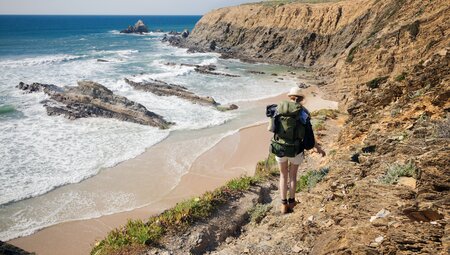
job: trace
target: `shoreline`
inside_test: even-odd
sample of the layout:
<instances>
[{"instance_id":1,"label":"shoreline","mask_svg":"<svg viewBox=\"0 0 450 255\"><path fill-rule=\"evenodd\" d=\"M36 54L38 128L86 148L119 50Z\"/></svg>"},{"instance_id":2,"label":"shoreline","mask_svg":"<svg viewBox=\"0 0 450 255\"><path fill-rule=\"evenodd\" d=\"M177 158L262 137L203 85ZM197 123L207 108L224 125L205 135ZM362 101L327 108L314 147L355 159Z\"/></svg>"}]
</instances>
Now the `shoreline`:
<instances>
[{"instance_id":1,"label":"shoreline","mask_svg":"<svg viewBox=\"0 0 450 255\"><path fill-rule=\"evenodd\" d=\"M36 252L40 254L88 254L95 242L102 239L111 230L125 224L128 218L144 220L150 216L158 214L167 209L173 207L176 203L194 196L200 195L207 191L212 190L224 184L229 180L244 175L252 175L257 162L267 156L269 143L271 135L266 129L267 122L250 124L228 133L194 159L187 172L180 176L177 184L164 194L159 194L159 198L150 203L134 209L88 219L75 220L59 223L42 229L28 236L13 239L7 242L29 251ZM155 155L150 149L137 157L121 163L113 168L123 168L145 164L144 158L150 158ZM258 100L258 106L278 102L286 97L284 93L275 97ZM311 110L317 109L321 106L329 107L326 100L313 100L318 104L309 104L307 99L307 106ZM320 94L317 87L312 87L305 91L309 98L313 97L314 92ZM155 174L153 178L163 178L160 184L164 187L164 178ZM138 183L130 183L138 186L146 185L137 179ZM250 105L256 102L246 102ZM194 132L202 132L201 129Z\"/></svg>"}]
</instances>

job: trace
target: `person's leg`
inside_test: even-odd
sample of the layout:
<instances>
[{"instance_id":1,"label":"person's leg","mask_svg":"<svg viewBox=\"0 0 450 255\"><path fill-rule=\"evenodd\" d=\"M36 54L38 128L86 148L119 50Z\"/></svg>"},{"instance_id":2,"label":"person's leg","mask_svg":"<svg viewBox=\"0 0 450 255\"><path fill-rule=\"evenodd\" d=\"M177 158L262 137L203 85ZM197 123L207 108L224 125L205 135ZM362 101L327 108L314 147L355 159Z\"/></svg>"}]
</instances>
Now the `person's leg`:
<instances>
[{"instance_id":1,"label":"person's leg","mask_svg":"<svg viewBox=\"0 0 450 255\"><path fill-rule=\"evenodd\" d=\"M296 157L290 159L291 164L290 164L288 172L289 176L289 198L288 202L289 206L289 211L292 211L296 204L295 197L297 181L297 177L298 169L299 166L303 160L303 153L299 153Z\"/></svg>"},{"instance_id":2,"label":"person's leg","mask_svg":"<svg viewBox=\"0 0 450 255\"><path fill-rule=\"evenodd\" d=\"M282 200L287 199L287 189L288 171L288 162L286 161L284 162L279 163L280 175L279 189L280 191L280 197Z\"/></svg>"},{"instance_id":3,"label":"person's leg","mask_svg":"<svg viewBox=\"0 0 450 255\"><path fill-rule=\"evenodd\" d=\"M296 188L297 180L297 174L299 165L293 164L291 163L289 167L289 198L291 199L295 199Z\"/></svg>"},{"instance_id":4,"label":"person's leg","mask_svg":"<svg viewBox=\"0 0 450 255\"><path fill-rule=\"evenodd\" d=\"M287 188L288 168L288 163L287 158L277 158L278 164L279 164L280 174L279 188L280 192L281 203L282 203L281 207L281 211L282 213L286 213L288 212L287 193Z\"/></svg>"}]
</instances>

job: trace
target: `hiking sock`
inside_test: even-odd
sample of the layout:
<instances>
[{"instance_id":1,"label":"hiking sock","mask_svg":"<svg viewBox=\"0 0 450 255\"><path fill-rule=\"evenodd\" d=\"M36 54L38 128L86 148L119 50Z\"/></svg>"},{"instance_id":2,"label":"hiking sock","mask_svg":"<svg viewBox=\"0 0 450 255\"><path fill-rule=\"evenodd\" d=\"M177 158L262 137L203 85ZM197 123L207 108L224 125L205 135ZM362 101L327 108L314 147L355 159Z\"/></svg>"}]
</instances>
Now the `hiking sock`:
<instances>
[{"instance_id":1,"label":"hiking sock","mask_svg":"<svg viewBox=\"0 0 450 255\"><path fill-rule=\"evenodd\" d=\"M282 199L281 202L283 205L286 204L288 204L288 200L286 199Z\"/></svg>"}]
</instances>

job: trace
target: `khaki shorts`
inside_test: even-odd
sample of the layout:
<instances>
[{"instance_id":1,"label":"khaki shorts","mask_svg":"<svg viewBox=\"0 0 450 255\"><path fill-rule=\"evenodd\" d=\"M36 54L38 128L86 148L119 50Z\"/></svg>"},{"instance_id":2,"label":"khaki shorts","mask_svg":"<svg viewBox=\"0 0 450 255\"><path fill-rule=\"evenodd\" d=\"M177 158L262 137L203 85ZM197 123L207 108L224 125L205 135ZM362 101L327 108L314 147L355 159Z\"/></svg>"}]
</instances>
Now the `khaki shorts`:
<instances>
[{"instance_id":1,"label":"khaki shorts","mask_svg":"<svg viewBox=\"0 0 450 255\"><path fill-rule=\"evenodd\" d=\"M283 163L287 161L288 161L292 164L296 165L300 165L302 162L304 158L304 154L303 152L293 157L279 157L275 156L276 161L279 163Z\"/></svg>"}]
</instances>

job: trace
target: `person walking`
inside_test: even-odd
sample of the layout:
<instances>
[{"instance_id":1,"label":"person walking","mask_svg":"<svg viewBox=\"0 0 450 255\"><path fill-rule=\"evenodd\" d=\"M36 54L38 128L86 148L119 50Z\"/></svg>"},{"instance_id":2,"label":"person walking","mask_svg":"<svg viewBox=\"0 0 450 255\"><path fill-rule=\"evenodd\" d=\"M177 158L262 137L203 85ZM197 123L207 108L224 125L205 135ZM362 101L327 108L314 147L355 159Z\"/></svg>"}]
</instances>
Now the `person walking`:
<instances>
[{"instance_id":1,"label":"person walking","mask_svg":"<svg viewBox=\"0 0 450 255\"><path fill-rule=\"evenodd\" d=\"M304 149L310 149L308 146L314 147L317 153L326 156L325 152L316 141L312 132L312 128L308 129L307 125L310 125L310 114L303 105L305 97L300 88L294 86L287 95L289 100L282 101L276 108L277 115L275 118L274 136L271 145L271 152L275 154L275 158L278 163L280 171L280 175L279 188L281 200L281 213L285 213L292 212L296 204L295 198L297 179L297 175L298 169L304 158ZM312 137L313 145L307 145L304 143L306 140L305 134Z\"/></svg>"}]
</instances>

